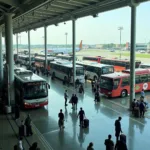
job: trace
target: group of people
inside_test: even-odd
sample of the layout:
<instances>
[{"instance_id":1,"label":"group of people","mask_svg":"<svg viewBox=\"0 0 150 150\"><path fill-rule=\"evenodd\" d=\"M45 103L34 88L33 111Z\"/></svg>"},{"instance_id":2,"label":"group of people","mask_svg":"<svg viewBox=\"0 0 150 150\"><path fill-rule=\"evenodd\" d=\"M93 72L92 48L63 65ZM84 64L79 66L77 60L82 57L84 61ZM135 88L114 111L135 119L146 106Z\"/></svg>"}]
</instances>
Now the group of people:
<instances>
[{"instance_id":1,"label":"group of people","mask_svg":"<svg viewBox=\"0 0 150 150\"><path fill-rule=\"evenodd\" d=\"M106 150L128 150L127 148L126 141L126 137L123 133L121 127L121 122L120 122L122 118L121 117L117 117L119 118L115 121L115 133L116 139L116 143L115 145L112 139L112 135L110 134L109 134L107 139L104 140L104 145L106 146ZM90 142L87 148L87 150L94 150L94 146L93 142Z\"/></svg>"},{"instance_id":2,"label":"group of people","mask_svg":"<svg viewBox=\"0 0 150 150\"><path fill-rule=\"evenodd\" d=\"M132 113L133 113L135 117L141 117L139 118L143 117L144 117L144 116L146 109L148 106L147 102L143 99L145 99L145 94L143 89L141 92L141 95L140 100L138 100L134 99L132 103Z\"/></svg>"}]
</instances>

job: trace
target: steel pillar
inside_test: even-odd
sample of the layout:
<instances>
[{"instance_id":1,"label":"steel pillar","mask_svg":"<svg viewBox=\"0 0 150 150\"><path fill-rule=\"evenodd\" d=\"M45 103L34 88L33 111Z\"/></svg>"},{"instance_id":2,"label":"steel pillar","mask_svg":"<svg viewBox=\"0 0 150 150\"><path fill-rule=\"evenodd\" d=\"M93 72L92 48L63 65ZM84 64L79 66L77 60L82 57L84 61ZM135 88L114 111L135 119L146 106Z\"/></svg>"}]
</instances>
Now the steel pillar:
<instances>
[{"instance_id":1,"label":"steel pillar","mask_svg":"<svg viewBox=\"0 0 150 150\"><path fill-rule=\"evenodd\" d=\"M29 55L29 66L31 66L31 55L30 42L30 30L28 30L28 43Z\"/></svg>"},{"instance_id":2,"label":"steel pillar","mask_svg":"<svg viewBox=\"0 0 150 150\"><path fill-rule=\"evenodd\" d=\"M8 76L8 106L10 106L15 103L14 90L14 62L13 47L13 34L12 19L12 14L10 13L6 13L5 16L5 35L6 51L7 64Z\"/></svg>"},{"instance_id":3,"label":"steel pillar","mask_svg":"<svg viewBox=\"0 0 150 150\"><path fill-rule=\"evenodd\" d=\"M16 35L16 42L17 54L17 60L18 58L18 32Z\"/></svg>"},{"instance_id":4,"label":"steel pillar","mask_svg":"<svg viewBox=\"0 0 150 150\"><path fill-rule=\"evenodd\" d=\"M2 45L2 31L0 27L0 92L2 90L3 82L3 58Z\"/></svg>"},{"instance_id":5,"label":"steel pillar","mask_svg":"<svg viewBox=\"0 0 150 150\"><path fill-rule=\"evenodd\" d=\"M44 39L45 53L45 69L47 69L47 26L44 26Z\"/></svg>"},{"instance_id":6,"label":"steel pillar","mask_svg":"<svg viewBox=\"0 0 150 150\"><path fill-rule=\"evenodd\" d=\"M75 45L76 41L76 34L75 36L76 30L75 31L76 27L76 23L75 25L76 21L74 18L72 21L72 43L73 57L73 85L75 90L76 75L76 56L75 49L76 43Z\"/></svg>"},{"instance_id":7,"label":"steel pillar","mask_svg":"<svg viewBox=\"0 0 150 150\"><path fill-rule=\"evenodd\" d=\"M136 5L132 5L131 8L131 43L130 58L130 109L132 106L132 102L135 97L135 55L136 39Z\"/></svg>"}]
</instances>

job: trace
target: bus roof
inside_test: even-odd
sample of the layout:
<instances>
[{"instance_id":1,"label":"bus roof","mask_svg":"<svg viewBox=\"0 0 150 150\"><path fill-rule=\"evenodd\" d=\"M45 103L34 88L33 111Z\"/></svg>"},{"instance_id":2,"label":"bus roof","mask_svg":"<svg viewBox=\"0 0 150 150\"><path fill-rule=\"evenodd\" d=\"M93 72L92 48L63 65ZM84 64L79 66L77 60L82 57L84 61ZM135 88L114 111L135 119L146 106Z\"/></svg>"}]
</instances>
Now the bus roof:
<instances>
[{"instance_id":1,"label":"bus roof","mask_svg":"<svg viewBox=\"0 0 150 150\"><path fill-rule=\"evenodd\" d=\"M137 74L141 74L150 73L150 69L138 68L136 69L135 70L136 75ZM130 69L126 69L128 70L124 70L121 72L125 73L129 73L130 75Z\"/></svg>"},{"instance_id":2,"label":"bus roof","mask_svg":"<svg viewBox=\"0 0 150 150\"><path fill-rule=\"evenodd\" d=\"M109 67L112 66L113 68L113 65L101 64L96 62L86 61L76 61L76 63L80 65L84 65L91 66L99 68L105 67Z\"/></svg>"},{"instance_id":3,"label":"bus roof","mask_svg":"<svg viewBox=\"0 0 150 150\"><path fill-rule=\"evenodd\" d=\"M129 77L129 74L124 73L120 72L114 72L114 73L102 75L101 78L104 77L108 78L113 79L124 77Z\"/></svg>"},{"instance_id":4,"label":"bus roof","mask_svg":"<svg viewBox=\"0 0 150 150\"><path fill-rule=\"evenodd\" d=\"M45 60L45 57L36 56L35 59L44 60ZM53 60L57 57L49 57L48 55L47 60Z\"/></svg>"},{"instance_id":5,"label":"bus roof","mask_svg":"<svg viewBox=\"0 0 150 150\"><path fill-rule=\"evenodd\" d=\"M18 69L15 73L15 77L21 81L21 82L25 83L32 82L45 81L46 83L46 80L41 77L40 77L37 75L32 73L32 71L23 69L18 70L20 69Z\"/></svg>"},{"instance_id":6,"label":"bus roof","mask_svg":"<svg viewBox=\"0 0 150 150\"><path fill-rule=\"evenodd\" d=\"M83 56L84 58L88 57L86 58L101 58L101 56Z\"/></svg>"},{"instance_id":7,"label":"bus roof","mask_svg":"<svg viewBox=\"0 0 150 150\"><path fill-rule=\"evenodd\" d=\"M66 61L60 60L62 61L59 60L58 61L54 61L49 63L61 66L64 66L68 68L73 68L72 62L68 61ZM75 66L77 67L81 67L82 68L84 66L78 65Z\"/></svg>"},{"instance_id":8,"label":"bus roof","mask_svg":"<svg viewBox=\"0 0 150 150\"><path fill-rule=\"evenodd\" d=\"M109 60L121 62L130 62L130 60L124 59L120 59L108 58L102 58L102 60ZM139 60L135 60L135 62L142 62Z\"/></svg>"},{"instance_id":9,"label":"bus roof","mask_svg":"<svg viewBox=\"0 0 150 150\"><path fill-rule=\"evenodd\" d=\"M68 58L72 58L73 56L63 54L59 54L55 56L57 57L61 57Z\"/></svg>"}]
</instances>

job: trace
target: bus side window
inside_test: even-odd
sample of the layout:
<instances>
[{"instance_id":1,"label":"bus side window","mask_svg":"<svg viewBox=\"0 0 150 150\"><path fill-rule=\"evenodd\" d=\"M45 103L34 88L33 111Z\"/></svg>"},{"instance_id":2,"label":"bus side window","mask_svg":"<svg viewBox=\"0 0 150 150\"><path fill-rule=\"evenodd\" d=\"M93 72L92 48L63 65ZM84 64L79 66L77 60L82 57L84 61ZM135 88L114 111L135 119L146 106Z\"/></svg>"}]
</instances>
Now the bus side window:
<instances>
[{"instance_id":1,"label":"bus side window","mask_svg":"<svg viewBox=\"0 0 150 150\"><path fill-rule=\"evenodd\" d=\"M148 76L148 82L150 82L150 73Z\"/></svg>"},{"instance_id":2,"label":"bus side window","mask_svg":"<svg viewBox=\"0 0 150 150\"><path fill-rule=\"evenodd\" d=\"M141 83L140 80L140 76L138 74L135 78L135 84L137 84Z\"/></svg>"},{"instance_id":3,"label":"bus side window","mask_svg":"<svg viewBox=\"0 0 150 150\"><path fill-rule=\"evenodd\" d=\"M148 75L140 75L141 84L142 83L148 82Z\"/></svg>"},{"instance_id":4,"label":"bus side window","mask_svg":"<svg viewBox=\"0 0 150 150\"><path fill-rule=\"evenodd\" d=\"M115 79L114 82L113 89L117 89L119 85L120 81L120 79Z\"/></svg>"},{"instance_id":5,"label":"bus side window","mask_svg":"<svg viewBox=\"0 0 150 150\"><path fill-rule=\"evenodd\" d=\"M128 86L129 84L129 78L122 78L122 82L121 87Z\"/></svg>"}]
</instances>

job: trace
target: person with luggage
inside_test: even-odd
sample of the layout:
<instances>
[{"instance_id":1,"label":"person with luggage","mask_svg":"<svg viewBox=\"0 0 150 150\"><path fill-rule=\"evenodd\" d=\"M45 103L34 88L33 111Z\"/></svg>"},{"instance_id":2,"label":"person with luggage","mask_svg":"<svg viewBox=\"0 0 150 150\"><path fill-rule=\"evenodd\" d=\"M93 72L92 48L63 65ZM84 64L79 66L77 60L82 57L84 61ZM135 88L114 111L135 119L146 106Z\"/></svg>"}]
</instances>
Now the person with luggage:
<instances>
[{"instance_id":1,"label":"person with luggage","mask_svg":"<svg viewBox=\"0 0 150 150\"><path fill-rule=\"evenodd\" d=\"M28 114L27 118L25 119L26 133L27 137L28 136L33 134L32 130L31 121L30 115Z\"/></svg>"},{"instance_id":2,"label":"person with luggage","mask_svg":"<svg viewBox=\"0 0 150 150\"><path fill-rule=\"evenodd\" d=\"M64 96L65 102L65 106L67 106L67 102L68 96L67 90L65 90Z\"/></svg>"},{"instance_id":3,"label":"person with luggage","mask_svg":"<svg viewBox=\"0 0 150 150\"><path fill-rule=\"evenodd\" d=\"M19 136L21 137L25 136L26 132L25 134L25 128L24 121L22 119L21 124L19 127Z\"/></svg>"},{"instance_id":4,"label":"person with luggage","mask_svg":"<svg viewBox=\"0 0 150 150\"><path fill-rule=\"evenodd\" d=\"M87 148L87 150L94 150L93 145L93 144L94 143L90 142Z\"/></svg>"},{"instance_id":5,"label":"person with luggage","mask_svg":"<svg viewBox=\"0 0 150 150\"><path fill-rule=\"evenodd\" d=\"M58 115L58 119L59 117L58 123L60 130L64 128L65 128L64 125L64 115L62 111L62 109L60 109L60 111Z\"/></svg>"},{"instance_id":6,"label":"person with luggage","mask_svg":"<svg viewBox=\"0 0 150 150\"><path fill-rule=\"evenodd\" d=\"M85 113L83 109L82 108L81 106L79 113L78 112L78 116L80 120L80 125L78 126L83 127L84 127L84 123Z\"/></svg>"},{"instance_id":7,"label":"person with luggage","mask_svg":"<svg viewBox=\"0 0 150 150\"><path fill-rule=\"evenodd\" d=\"M74 98L74 106L77 111L78 98L75 93Z\"/></svg>"},{"instance_id":8,"label":"person with luggage","mask_svg":"<svg viewBox=\"0 0 150 150\"><path fill-rule=\"evenodd\" d=\"M108 139L106 139L104 143L106 147L106 150L114 150L114 142L111 140L112 136L110 135L108 135Z\"/></svg>"},{"instance_id":9,"label":"person with luggage","mask_svg":"<svg viewBox=\"0 0 150 150\"><path fill-rule=\"evenodd\" d=\"M84 95L84 89L82 83L79 88L79 93L83 93Z\"/></svg>"},{"instance_id":10,"label":"person with luggage","mask_svg":"<svg viewBox=\"0 0 150 150\"><path fill-rule=\"evenodd\" d=\"M119 118L115 121L115 131L116 141L117 143L120 133L122 133L121 124L120 122L122 118L121 117L117 117Z\"/></svg>"},{"instance_id":11,"label":"person with luggage","mask_svg":"<svg viewBox=\"0 0 150 150\"><path fill-rule=\"evenodd\" d=\"M145 105L143 101L143 99L140 103L139 107L140 111L140 118L143 117L144 117L145 109Z\"/></svg>"}]
</instances>

